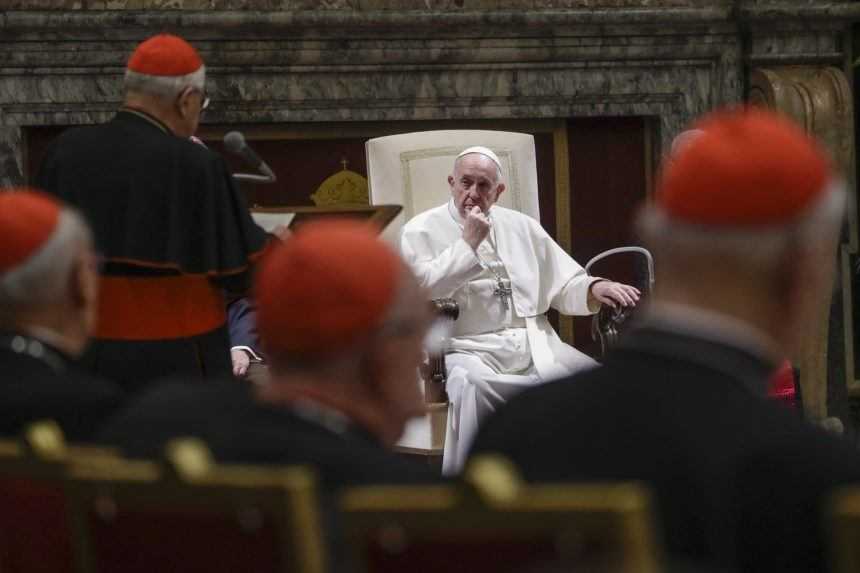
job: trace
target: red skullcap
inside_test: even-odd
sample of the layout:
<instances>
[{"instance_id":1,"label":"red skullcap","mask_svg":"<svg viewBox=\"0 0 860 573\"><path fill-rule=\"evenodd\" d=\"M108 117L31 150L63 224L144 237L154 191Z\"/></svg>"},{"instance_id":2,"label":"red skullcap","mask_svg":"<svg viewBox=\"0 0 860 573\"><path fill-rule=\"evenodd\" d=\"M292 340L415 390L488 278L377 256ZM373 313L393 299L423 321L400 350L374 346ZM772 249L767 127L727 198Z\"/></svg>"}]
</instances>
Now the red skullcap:
<instances>
[{"instance_id":1,"label":"red skullcap","mask_svg":"<svg viewBox=\"0 0 860 573\"><path fill-rule=\"evenodd\" d=\"M676 155L666 162L656 196L656 203L673 219L702 225L759 226L786 223L801 215L824 191L832 176L828 159L822 149L798 127L785 118L761 109L749 108L739 110L716 112L694 127L703 132L684 145Z\"/></svg>"},{"instance_id":2,"label":"red skullcap","mask_svg":"<svg viewBox=\"0 0 860 573\"><path fill-rule=\"evenodd\" d=\"M55 199L41 192L23 188L0 191L0 273L11 271L35 254L51 237L57 225L62 207Z\"/></svg>"},{"instance_id":3,"label":"red skullcap","mask_svg":"<svg viewBox=\"0 0 860 573\"><path fill-rule=\"evenodd\" d=\"M195 49L182 38L167 34L161 34L152 37L139 44L129 59L127 67L130 71L142 74L157 76L183 76L195 72L203 66L203 62Z\"/></svg>"},{"instance_id":4,"label":"red skullcap","mask_svg":"<svg viewBox=\"0 0 860 573\"><path fill-rule=\"evenodd\" d=\"M401 265L398 255L387 245L378 239L376 230L365 223L340 219L306 223L281 245L277 246L262 260L256 279L255 290L258 306L258 328L266 349L271 353L285 352L292 353L323 354L336 350L355 341L381 323L396 294Z\"/></svg>"}]
</instances>

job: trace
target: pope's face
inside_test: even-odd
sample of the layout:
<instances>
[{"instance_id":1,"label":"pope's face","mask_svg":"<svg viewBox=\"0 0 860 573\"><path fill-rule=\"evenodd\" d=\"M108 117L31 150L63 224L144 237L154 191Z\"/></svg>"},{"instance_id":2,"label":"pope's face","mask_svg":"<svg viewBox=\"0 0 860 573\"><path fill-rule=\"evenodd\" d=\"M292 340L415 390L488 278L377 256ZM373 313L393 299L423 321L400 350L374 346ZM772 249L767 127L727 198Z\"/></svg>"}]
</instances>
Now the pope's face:
<instances>
[{"instance_id":1,"label":"pope's face","mask_svg":"<svg viewBox=\"0 0 860 573\"><path fill-rule=\"evenodd\" d=\"M461 217L465 218L469 211L475 206L479 207L484 214L488 214L490 209L505 189L504 184L499 181L499 170L494 161L485 155L477 153L470 153L460 158L455 162L454 171L448 178L454 203Z\"/></svg>"}]
</instances>

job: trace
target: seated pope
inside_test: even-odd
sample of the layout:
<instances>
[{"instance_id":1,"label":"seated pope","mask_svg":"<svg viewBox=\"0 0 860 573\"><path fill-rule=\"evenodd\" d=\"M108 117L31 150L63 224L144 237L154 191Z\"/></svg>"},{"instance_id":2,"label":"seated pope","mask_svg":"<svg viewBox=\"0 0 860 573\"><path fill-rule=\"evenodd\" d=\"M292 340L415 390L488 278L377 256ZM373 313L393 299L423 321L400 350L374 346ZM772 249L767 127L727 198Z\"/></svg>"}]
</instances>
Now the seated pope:
<instances>
[{"instance_id":1,"label":"seated pope","mask_svg":"<svg viewBox=\"0 0 860 573\"><path fill-rule=\"evenodd\" d=\"M442 468L447 475L458 472L480 422L514 394L529 386L597 365L594 360L561 341L544 315L551 307L567 315L587 315L598 311L601 304L632 306L638 301L640 292L634 287L588 275L548 234L537 221L524 214L494 204L505 190L500 159L487 147L470 147L458 155L448 179L452 197L447 203L417 215L404 226L401 241L402 254L433 298L452 297L460 306L460 318L455 322L445 361L448 370L447 391L451 405Z\"/></svg>"}]
</instances>

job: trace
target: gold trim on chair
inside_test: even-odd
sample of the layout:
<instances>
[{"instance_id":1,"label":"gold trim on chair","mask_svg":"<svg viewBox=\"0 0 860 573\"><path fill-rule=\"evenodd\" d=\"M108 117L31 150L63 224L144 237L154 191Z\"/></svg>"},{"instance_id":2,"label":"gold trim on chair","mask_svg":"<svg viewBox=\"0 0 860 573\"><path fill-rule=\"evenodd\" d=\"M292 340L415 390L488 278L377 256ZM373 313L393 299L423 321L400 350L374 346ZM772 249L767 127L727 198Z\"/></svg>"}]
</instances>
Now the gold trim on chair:
<instances>
[{"instance_id":1,"label":"gold trim on chair","mask_svg":"<svg viewBox=\"0 0 860 573\"><path fill-rule=\"evenodd\" d=\"M827 507L827 517L830 534L830 540L831 570L835 573L855 573L860 570L860 486L849 486L837 490L832 494Z\"/></svg>"},{"instance_id":2,"label":"gold trim on chair","mask_svg":"<svg viewBox=\"0 0 860 573\"><path fill-rule=\"evenodd\" d=\"M215 517L236 517L242 523L242 517L254 516L253 522L266 520L275 526L280 554L272 557L284 572L321 573L326 569L321 520L317 509L316 480L312 471L304 467L262 467L215 464L205 446L196 439L172 440L167 447L168 463L130 460L74 464L69 469L69 495L78 569L82 573L100 571L91 521L93 515L110 520L124 511L145 515L168 509Z\"/></svg>"},{"instance_id":3,"label":"gold trim on chair","mask_svg":"<svg viewBox=\"0 0 860 573\"><path fill-rule=\"evenodd\" d=\"M465 471L465 484L422 486L371 486L349 488L340 498L347 541L359 572L373 573L369 558L380 559L377 546L397 557L416 547L444 544L454 540L478 559L484 550L480 544L504 539L526 544L543 543L556 549L554 562L565 567L580 562L579 544L597 540L601 546L601 565L610 564L609 571L651 573L659 570L660 557L652 522L650 494L644 486L631 482L584 484L527 485L522 483L508 462L497 457L479 457L472 461ZM484 553L489 560L495 556Z\"/></svg>"}]
</instances>

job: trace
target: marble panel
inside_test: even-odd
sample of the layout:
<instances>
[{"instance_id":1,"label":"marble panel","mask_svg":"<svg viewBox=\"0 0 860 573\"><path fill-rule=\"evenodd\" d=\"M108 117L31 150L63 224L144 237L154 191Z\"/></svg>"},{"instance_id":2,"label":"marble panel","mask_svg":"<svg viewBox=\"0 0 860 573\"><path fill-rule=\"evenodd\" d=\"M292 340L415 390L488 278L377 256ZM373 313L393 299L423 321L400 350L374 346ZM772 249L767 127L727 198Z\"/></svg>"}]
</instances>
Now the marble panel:
<instances>
[{"instance_id":1,"label":"marble panel","mask_svg":"<svg viewBox=\"0 0 860 573\"><path fill-rule=\"evenodd\" d=\"M4 7L9 10L141 10L258 10L267 11L290 10L357 10L361 11L384 10L424 10L428 11L445 10L549 9L564 8L613 9L621 8L692 7L729 6L732 0L5 0Z\"/></svg>"},{"instance_id":2,"label":"marble panel","mask_svg":"<svg viewBox=\"0 0 860 573\"><path fill-rule=\"evenodd\" d=\"M17 127L0 127L0 187L5 187L16 186L24 184L23 167L23 161L21 129Z\"/></svg>"}]
</instances>

